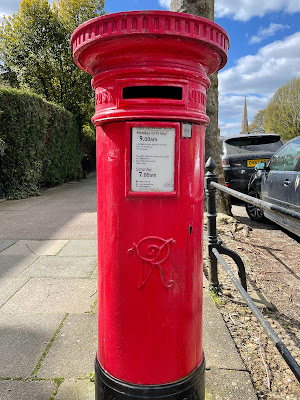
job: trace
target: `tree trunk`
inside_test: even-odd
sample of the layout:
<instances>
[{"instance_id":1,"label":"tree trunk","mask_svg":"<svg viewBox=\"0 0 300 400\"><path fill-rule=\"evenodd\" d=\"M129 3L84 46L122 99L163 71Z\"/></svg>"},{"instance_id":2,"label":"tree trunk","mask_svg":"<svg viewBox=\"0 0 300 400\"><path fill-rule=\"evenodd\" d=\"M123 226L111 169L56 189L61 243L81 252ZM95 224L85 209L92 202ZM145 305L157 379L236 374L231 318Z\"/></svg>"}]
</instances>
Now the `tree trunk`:
<instances>
[{"instance_id":1,"label":"tree trunk","mask_svg":"<svg viewBox=\"0 0 300 400\"><path fill-rule=\"evenodd\" d=\"M210 76L211 85L207 93L207 101L206 112L210 120L210 121L206 128L205 141L205 161L211 156L217 164L216 172L218 176L219 183L225 185L225 181L220 156L220 140L219 138L220 134L218 126L218 76L216 72ZM214 0L171 0L171 11L181 12L200 16L214 21ZM231 207L229 197L224 193L218 190L217 193L217 207L218 211L228 214L231 214Z\"/></svg>"}]
</instances>

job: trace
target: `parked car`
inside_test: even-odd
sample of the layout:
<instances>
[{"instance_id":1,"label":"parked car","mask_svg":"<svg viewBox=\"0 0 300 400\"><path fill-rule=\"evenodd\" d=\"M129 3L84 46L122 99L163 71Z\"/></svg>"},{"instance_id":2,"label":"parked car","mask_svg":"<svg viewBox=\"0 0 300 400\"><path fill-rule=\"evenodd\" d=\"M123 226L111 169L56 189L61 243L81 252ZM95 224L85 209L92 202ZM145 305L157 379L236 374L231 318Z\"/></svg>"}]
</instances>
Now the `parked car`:
<instances>
[{"instance_id":1,"label":"parked car","mask_svg":"<svg viewBox=\"0 0 300 400\"><path fill-rule=\"evenodd\" d=\"M249 179L254 172L254 168L257 163L263 162L267 162L271 157L283 144L283 143L279 135L273 134L245 134L226 137L221 137L221 157L225 178L226 186L247 194Z\"/></svg>"},{"instance_id":2,"label":"parked car","mask_svg":"<svg viewBox=\"0 0 300 400\"><path fill-rule=\"evenodd\" d=\"M268 202L300 213L300 136L288 142L274 154L268 163L259 163L255 166L256 171L251 178L248 187L248 194ZM246 202L246 209L249 216L253 221L263 222L265 218L273 221L288 230L300 236L300 221L287 219L286 217L264 211Z\"/></svg>"}]
</instances>

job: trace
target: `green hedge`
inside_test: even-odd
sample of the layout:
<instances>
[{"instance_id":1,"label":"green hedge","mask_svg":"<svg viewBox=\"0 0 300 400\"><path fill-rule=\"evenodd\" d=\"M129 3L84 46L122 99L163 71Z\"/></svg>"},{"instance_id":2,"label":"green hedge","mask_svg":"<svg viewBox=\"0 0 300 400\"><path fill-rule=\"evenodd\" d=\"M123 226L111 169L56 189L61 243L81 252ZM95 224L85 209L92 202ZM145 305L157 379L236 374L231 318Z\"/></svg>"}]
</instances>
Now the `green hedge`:
<instances>
[{"instance_id":1,"label":"green hedge","mask_svg":"<svg viewBox=\"0 0 300 400\"><path fill-rule=\"evenodd\" d=\"M0 155L0 160L2 172L2 185L5 196L10 199L21 198L39 194L39 188L45 186L54 186L73 179L78 179L82 173L81 161L82 155L80 144L80 134L75 117L60 106L47 102L37 95L22 91L8 88L0 87L0 147L4 148L4 155Z\"/></svg>"}]
</instances>

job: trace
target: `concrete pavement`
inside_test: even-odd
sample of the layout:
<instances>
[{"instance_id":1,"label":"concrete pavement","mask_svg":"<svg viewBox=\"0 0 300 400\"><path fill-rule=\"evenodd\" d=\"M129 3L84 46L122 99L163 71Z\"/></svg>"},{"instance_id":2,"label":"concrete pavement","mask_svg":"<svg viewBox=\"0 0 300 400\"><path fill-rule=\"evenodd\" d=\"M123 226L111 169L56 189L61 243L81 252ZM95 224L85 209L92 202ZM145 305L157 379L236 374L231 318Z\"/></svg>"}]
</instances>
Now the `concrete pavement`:
<instances>
[{"instance_id":1,"label":"concrete pavement","mask_svg":"<svg viewBox=\"0 0 300 400\"><path fill-rule=\"evenodd\" d=\"M0 202L0 400L94 400L93 374L97 341L96 288L97 284L96 183L96 175L91 175L85 180L65 184L59 187L44 191L42 196L21 200ZM256 396L248 374L219 312L212 300L205 284L204 293L204 318L203 339L207 366L206 377L207 400L256 400Z\"/></svg>"}]
</instances>

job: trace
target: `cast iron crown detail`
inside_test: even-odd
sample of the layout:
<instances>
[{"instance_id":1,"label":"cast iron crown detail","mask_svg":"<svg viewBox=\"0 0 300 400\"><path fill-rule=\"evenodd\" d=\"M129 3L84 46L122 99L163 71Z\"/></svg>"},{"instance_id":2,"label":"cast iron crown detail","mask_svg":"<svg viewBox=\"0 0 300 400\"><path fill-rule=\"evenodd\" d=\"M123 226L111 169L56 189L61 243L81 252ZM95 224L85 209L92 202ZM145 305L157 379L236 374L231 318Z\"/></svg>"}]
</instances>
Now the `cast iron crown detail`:
<instances>
[{"instance_id":1,"label":"cast iron crown detail","mask_svg":"<svg viewBox=\"0 0 300 400\"><path fill-rule=\"evenodd\" d=\"M170 13L167 17L164 12L154 12L148 11L146 12L132 12L128 15L127 13L116 13L95 18L77 28L72 35L71 44L74 52L91 41L104 39L107 36L120 36L136 34L152 34L175 35L186 36L192 39L204 40L223 50L227 54L229 47L229 42L228 38L222 29L203 18L187 16L177 13Z\"/></svg>"}]
</instances>

